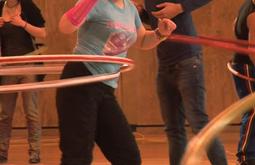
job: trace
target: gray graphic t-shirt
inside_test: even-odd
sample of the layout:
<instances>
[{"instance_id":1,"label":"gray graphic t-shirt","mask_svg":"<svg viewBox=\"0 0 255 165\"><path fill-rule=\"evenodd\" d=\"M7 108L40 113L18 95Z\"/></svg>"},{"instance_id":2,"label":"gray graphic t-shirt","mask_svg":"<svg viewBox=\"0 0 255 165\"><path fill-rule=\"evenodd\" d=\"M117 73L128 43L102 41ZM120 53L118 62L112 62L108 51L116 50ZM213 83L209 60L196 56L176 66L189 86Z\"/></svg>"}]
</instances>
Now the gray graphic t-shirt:
<instances>
[{"instance_id":1,"label":"gray graphic t-shirt","mask_svg":"<svg viewBox=\"0 0 255 165\"><path fill-rule=\"evenodd\" d=\"M124 57L126 57L127 53L127 49L135 42L137 36L136 31L142 24L137 11L134 5L128 0L124 0L124 8L120 8L115 5L111 0L99 0L95 7L89 14L84 24L80 28L78 32L78 41L74 50L75 54L102 55ZM114 73L119 71L121 65L115 64L102 63L90 62L85 62L86 67L88 68L93 75L107 73ZM104 81L104 83L114 88L118 87L117 86L117 79L113 79L115 80Z\"/></svg>"}]
</instances>

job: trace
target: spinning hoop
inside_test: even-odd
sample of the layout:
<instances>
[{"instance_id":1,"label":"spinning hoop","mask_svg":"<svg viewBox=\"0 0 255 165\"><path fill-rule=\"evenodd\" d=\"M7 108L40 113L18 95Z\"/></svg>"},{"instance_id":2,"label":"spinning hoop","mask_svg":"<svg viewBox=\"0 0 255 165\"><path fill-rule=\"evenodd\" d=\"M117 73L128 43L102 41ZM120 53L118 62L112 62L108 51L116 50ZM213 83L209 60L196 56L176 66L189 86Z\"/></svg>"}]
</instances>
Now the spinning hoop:
<instances>
[{"instance_id":1,"label":"spinning hoop","mask_svg":"<svg viewBox=\"0 0 255 165\"><path fill-rule=\"evenodd\" d=\"M119 72L113 73L100 74L92 76L84 76L75 78L71 78L59 80L46 81L42 82L38 82L22 84L8 85L4 85L0 86L0 93L15 92L20 91L40 89L64 87L95 82L108 80L113 79L119 77L120 72L125 72L131 70L134 66L133 61L129 59L125 58L117 57L113 56L91 55L42 55L38 56L22 56L0 57L0 65L4 65L0 67L0 75L18 75L23 74L21 75L32 74L40 74L45 73L44 68L46 66L36 67L26 67L6 68L5 64L19 64L24 63L47 62L72 62L70 61L77 62L96 62L111 63L123 65ZM64 68L59 66L53 67L49 67L45 70L52 73L58 73ZM7 72L8 69L8 74Z\"/></svg>"},{"instance_id":2,"label":"spinning hoop","mask_svg":"<svg viewBox=\"0 0 255 165\"><path fill-rule=\"evenodd\" d=\"M175 42L186 43L191 44L204 45L208 46L221 48L237 52L242 53L242 55L244 55L255 54L255 45L248 42L249 41L243 40L237 40L227 39L210 36L196 36L198 37L193 36L181 35L177 34L173 34L168 37L168 39ZM233 74L238 77L249 81L255 81L255 78L248 77L239 73L235 70L232 68L231 63L233 62L228 62L227 65L228 70Z\"/></svg>"},{"instance_id":3,"label":"spinning hoop","mask_svg":"<svg viewBox=\"0 0 255 165\"><path fill-rule=\"evenodd\" d=\"M201 161L200 161L203 156L204 152L209 146L214 138L230 124L235 119L241 115L248 111L255 106L255 93L253 93L249 95L234 103L228 107L218 115L211 120L199 133L190 140L187 147L184 155L182 159L181 165L196 165L201 164Z\"/></svg>"},{"instance_id":4,"label":"spinning hoop","mask_svg":"<svg viewBox=\"0 0 255 165\"><path fill-rule=\"evenodd\" d=\"M227 63L227 67L230 72L234 75L238 77L246 80L255 82L255 78L249 77L242 74L237 71L232 67L232 63L234 62L230 61Z\"/></svg>"},{"instance_id":5,"label":"spinning hoop","mask_svg":"<svg viewBox=\"0 0 255 165\"><path fill-rule=\"evenodd\" d=\"M108 80L116 78L119 76L120 72L124 72L133 69L133 61L128 59L110 56L90 55L51 55L29 56L35 54L39 54L44 51L48 47L45 46L34 51L30 53L25 56L20 56L4 57L0 58L0 75L13 75L36 74L55 74L60 73L64 66L25 66L17 68L13 68L4 66L6 64L34 63L37 62L61 62L78 61L112 63L119 64L123 64L127 66L123 68L118 73L114 73L102 74L94 76L89 76L59 80L32 83L12 85L8 85L0 86L0 93L9 92L22 91L27 90L42 89L56 87L62 87L94 82ZM172 34L167 38L172 41L184 43L205 45L207 46L223 48L229 50L242 53L247 54L255 53L255 49L247 47L251 46L248 42L241 40L220 39L215 37L203 36L199 36L197 37L184 35ZM230 67L230 71L234 74L240 77L251 81L255 81L255 79L247 77L236 72Z\"/></svg>"},{"instance_id":6,"label":"spinning hoop","mask_svg":"<svg viewBox=\"0 0 255 165\"><path fill-rule=\"evenodd\" d=\"M7 66L1 67L1 64L0 67L0 74L1 76L6 75L27 75L50 74L60 74L63 69L63 65L58 64L58 65L47 66L45 65L23 65L16 67L18 66Z\"/></svg>"},{"instance_id":7,"label":"spinning hoop","mask_svg":"<svg viewBox=\"0 0 255 165\"><path fill-rule=\"evenodd\" d=\"M24 55L39 55L46 51L48 48L47 46L41 43L38 43L34 45L37 45L38 48L31 52Z\"/></svg>"},{"instance_id":8,"label":"spinning hoop","mask_svg":"<svg viewBox=\"0 0 255 165\"><path fill-rule=\"evenodd\" d=\"M168 40L170 40L174 42L186 43L190 44L203 45L213 47L222 48L228 50L230 50L236 52L243 53L244 55L248 54L255 53L255 48L250 48L255 46L254 44L250 44L248 41L244 40L239 40L225 39L216 37L208 36L192 36L176 34L173 34L168 37Z\"/></svg>"}]
</instances>

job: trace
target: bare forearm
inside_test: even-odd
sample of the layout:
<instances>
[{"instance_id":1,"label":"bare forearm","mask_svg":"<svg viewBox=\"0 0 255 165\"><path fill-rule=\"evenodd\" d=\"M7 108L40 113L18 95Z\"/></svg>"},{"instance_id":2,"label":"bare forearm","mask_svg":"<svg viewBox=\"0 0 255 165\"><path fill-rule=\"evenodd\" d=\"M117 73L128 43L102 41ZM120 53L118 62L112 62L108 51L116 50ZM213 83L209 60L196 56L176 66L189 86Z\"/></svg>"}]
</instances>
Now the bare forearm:
<instances>
[{"instance_id":1,"label":"bare forearm","mask_svg":"<svg viewBox=\"0 0 255 165\"><path fill-rule=\"evenodd\" d=\"M168 19L167 19L163 18L165 19L160 19L158 23L158 28L153 31L145 30L146 29L142 26L138 29L137 33L138 35L136 44L137 46L138 47L142 49L151 49L155 47L161 42L166 39L167 39L167 36L171 35L171 34L176 28L176 27L175 23Z\"/></svg>"},{"instance_id":2,"label":"bare forearm","mask_svg":"<svg viewBox=\"0 0 255 165\"><path fill-rule=\"evenodd\" d=\"M140 43L139 48L142 49L146 50L151 49L155 47L161 42L166 38L163 38L162 36L162 38L158 36L155 32L156 31L146 31L145 34L142 39Z\"/></svg>"},{"instance_id":3,"label":"bare forearm","mask_svg":"<svg viewBox=\"0 0 255 165\"><path fill-rule=\"evenodd\" d=\"M45 38L46 36L46 32L45 28L41 27L37 27L32 25L28 23L26 23L23 28L30 34L35 37L41 38Z\"/></svg>"},{"instance_id":4,"label":"bare forearm","mask_svg":"<svg viewBox=\"0 0 255 165\"><path fill-rule=\"evenodd\" d=\"M59 24L59 28L61 32L67 34L75 32L78 28L78 27L72 24L69 20L70 19L67 19L66 15L63 15L60 20Z\"/></svg>"}]
</instances>

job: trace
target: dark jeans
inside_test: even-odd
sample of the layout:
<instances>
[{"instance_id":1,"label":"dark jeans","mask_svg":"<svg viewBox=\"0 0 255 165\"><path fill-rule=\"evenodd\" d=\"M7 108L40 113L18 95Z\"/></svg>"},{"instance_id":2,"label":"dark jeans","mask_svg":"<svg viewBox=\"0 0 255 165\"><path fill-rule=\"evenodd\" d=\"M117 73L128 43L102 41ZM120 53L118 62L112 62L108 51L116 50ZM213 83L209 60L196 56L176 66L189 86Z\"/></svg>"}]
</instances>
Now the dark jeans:
<instances>
[{"instance_id":1,"label":"dark jeans","mask_svg":"<svg viewBox=\"0 0 255 165\"><path fill-rule=\"evenodd\" d=\"M187 139L185 129L185 118L188 122L193 132L193 133L197 134L208 122L208 116L205 111L205 90L204 83L203 66L202 62L201 55L199 55L186 59L174 65L168 66L159 66L158 77L157 76L158 93L161 109L163 119L165 123L167 136L169 141L170 163L172 165L179 165L187 144ZM208 157L213 165L227 165L224 148L218 139L215 139L210 146L207 152Z\"/></svg>"},{"instance_id":2,"label":"dark jeans","mask_svg":"<svg viewBox=\"0 0 255 165\"><path fill-rule=\"evenodd\" d=\"M57 90L57 106L59 119L60 137L60 148L62 152L62 156L61 165L89 165L92 161L92 154L95 141L108 160L114 165L141 165L141 160L139 150L127 121L114 95L114 89L102 83L94 83L92 84L88 84L65 88L61 88ZM86 68L83 63L69 63L65 66L62 78L66 78L91 75Z\"/></svg>"},{"instance_id":3,"label":"dark jeans","mask_svg":"<svg viewBox=\"0 0 255 165\"><path fill-rule=\"evenodd\" d=\"M242 115L240 134L240 140L239 140L237 156L239 161L244 161L248 160L255 159L255 112L254 108ZM235 76L234 75L234 79L237 92L240 98L242 98L254 92L255 87L255 83L250 81L239 78ZM234 66L233 64L233 68L240 73L249 77L255 77L255 68L253 65L239 64L235 64Z\"/></svg>"}]
</instances>

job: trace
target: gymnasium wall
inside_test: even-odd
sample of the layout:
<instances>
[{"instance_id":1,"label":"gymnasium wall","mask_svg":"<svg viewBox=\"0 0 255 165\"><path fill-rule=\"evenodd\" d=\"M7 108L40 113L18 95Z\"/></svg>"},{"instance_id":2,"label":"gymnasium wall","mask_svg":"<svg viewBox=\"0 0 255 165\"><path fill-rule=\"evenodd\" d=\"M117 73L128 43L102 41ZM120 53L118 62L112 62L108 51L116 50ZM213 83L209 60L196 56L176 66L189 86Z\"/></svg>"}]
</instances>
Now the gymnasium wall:
<instances>
[{"instance_id":1,"label":"gymnasium wall","mask_svg":"<svg viewBox=\"0 0 255 165\"><path fill-rule=\"evenodd\" d=\"M155 50L143 51L131 48L128 53L130 58L134 60L136 65L135 69L122 75L121 76L118 89L116 92L118 99L127 117L131 124L144 125L161 125L162 123L155 88L155 81L157 66L157 60ZM206 107L211 119L238 99L234 90L233 81L231 76L226 67L227 61L231 59L233 52L217 48L204 47L204 57L207 97ZM199 35L214 35L226 38L233 38L232 25L239 7L243 0L213 0L210 4L198 10L193 13ZM48 35L44 42L45 42L48 47L46 54L71 54L76 38L76 34L67 35L59 33L57 25L62 14L76 2L76 0L35 0L42 11L45 18ZM44 127L53 127L57 126L57 119L55 103L55 89L40 90L40 108L42 116L42 122ZM25 126L25 121L22 108L22 100L19 98L15 115L14 124L15 127L21 127ZM46 80L58 79L58 76L47 75ZM239 123L238 119L233 123Z\"/></svg>"}]
</instances>

